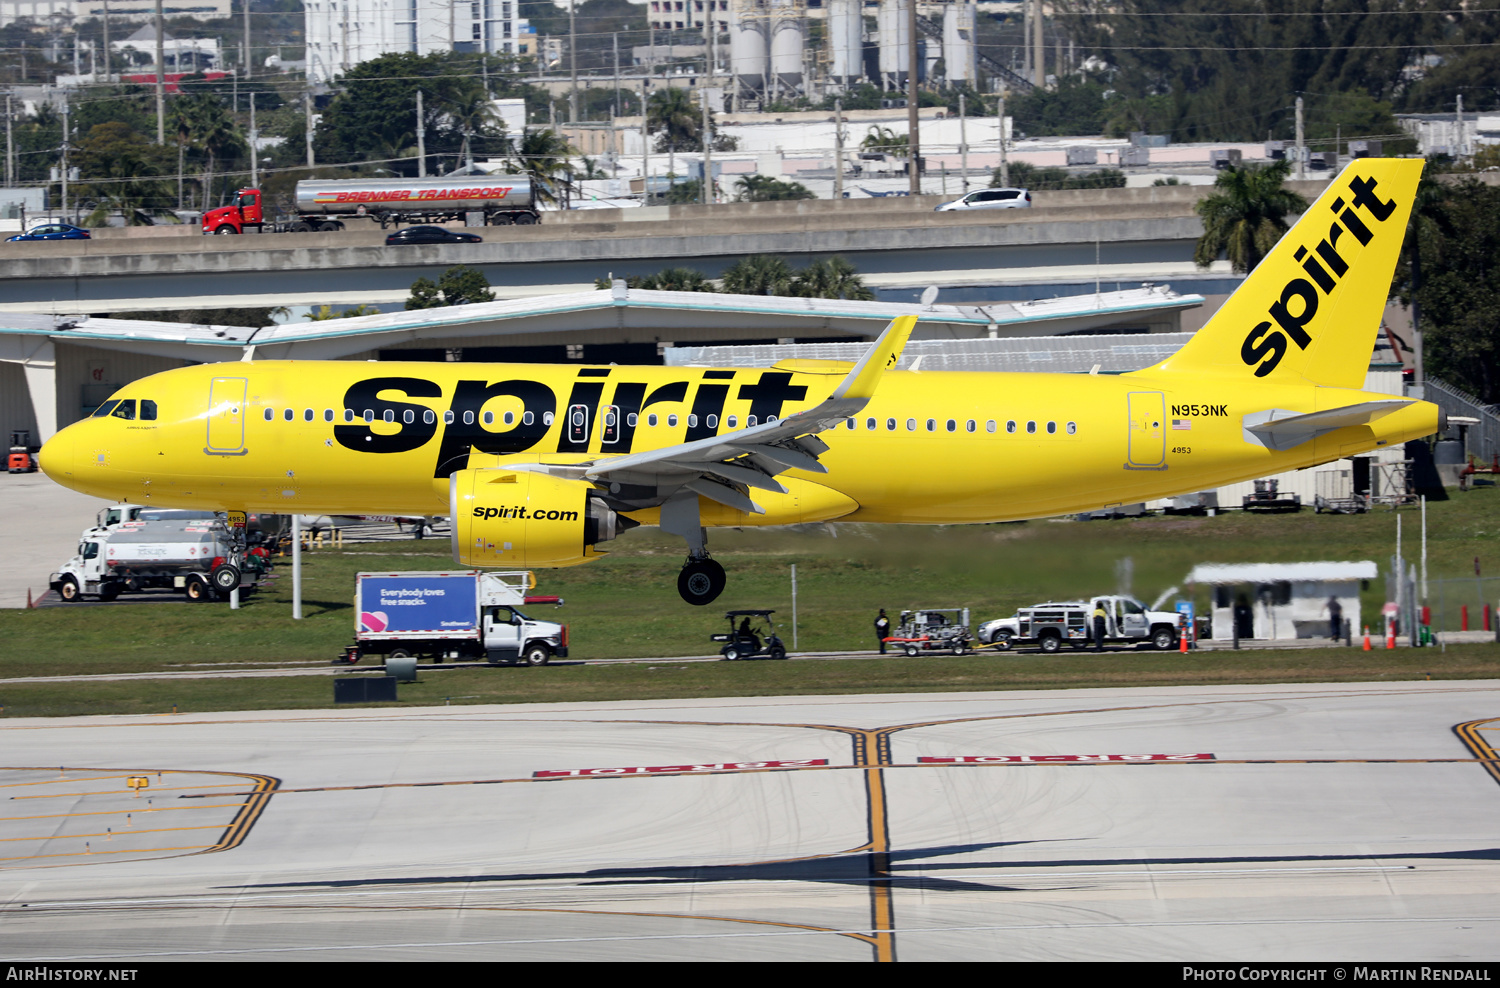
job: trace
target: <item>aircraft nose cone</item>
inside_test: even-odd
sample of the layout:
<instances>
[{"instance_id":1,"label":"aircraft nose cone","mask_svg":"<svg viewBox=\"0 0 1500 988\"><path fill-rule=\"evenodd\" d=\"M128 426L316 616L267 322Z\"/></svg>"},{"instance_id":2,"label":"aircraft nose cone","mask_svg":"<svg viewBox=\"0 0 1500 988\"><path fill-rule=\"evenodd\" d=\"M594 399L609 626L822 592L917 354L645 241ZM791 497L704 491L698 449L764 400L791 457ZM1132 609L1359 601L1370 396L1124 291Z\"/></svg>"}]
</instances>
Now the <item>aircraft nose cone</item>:
<instances>
[{"instance_id":1,"label":"aircraft nose cone","mask_svg":"<svg viewBox=\"0 0 1500 988\"><path fill-rule=\"evenodd\" d=\"M64 429L45 442L38 454L39 467L50 479L64 486L71 486L74 478L76 444L71 429Z\"/></svg>"}]
</instances>

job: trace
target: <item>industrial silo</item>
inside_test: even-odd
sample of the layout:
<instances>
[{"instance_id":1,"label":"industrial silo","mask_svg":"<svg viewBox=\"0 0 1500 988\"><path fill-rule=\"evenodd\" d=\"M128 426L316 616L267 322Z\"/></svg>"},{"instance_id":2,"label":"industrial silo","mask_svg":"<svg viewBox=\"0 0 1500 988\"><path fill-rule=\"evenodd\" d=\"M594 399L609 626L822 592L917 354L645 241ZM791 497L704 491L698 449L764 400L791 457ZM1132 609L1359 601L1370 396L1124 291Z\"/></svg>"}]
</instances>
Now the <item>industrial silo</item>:
<instances>
[{"instance_id":1,"label":"industrial silo","mask_svg":"<svg viewBox=\"0 0 1500 988\"><path fill-rule=\"evenodd\" d=\"M943 28L943 56L946 67L946 78L949 83L967 82L972 84L977 81L977 63L975 41L975 28L977 3L960 1L944 7Z\"/></svg>"},{"instance_id":2,"label":"industrial silo","mask_svg":"<svg viewBox=\"0 0 1500 988\"><path fill-rule=\"evenodd\" d=\"M730 71L741 90L759 91L766 85L769 69L769 13L766 0L732 0L730 8L731 58Z\"/></svg>"},{"instance_id":3,"label":"industrial silo","mask_svg":"<svg viewBox=\"0 0 1500 988\"><path fill-rule=\"evenodd\" d=\"M879 66L883 85L887 88L902 88L909 70L911 36L909 30L907 3L902 0L881 0L877 16L879 51Z\"/></svg>"},{"instance_id":4,"label":"industrial silo","mask_svg":"<svg viewBox=\"0 0 1500 988\"><path fill-rule=\"evenodd\" d=\"M771 16L770 20L771 30L770 51L771 71L779 90L788 91L799 89L803 79L803 54L805 34L805 11L804 0L770 0Z\"/></svg>"},{"instance_id":5,"label":"industrial silo","mask_svg":"<svg viewBox=\"0 0 1500 988\"><path fill-rule=\"evenodd\" d=\"M863 0L831 0L828 15L828 28L830 51L830 74L833 81L843 85L851 85L863 78Z\"/></svg>"}]
</instances>

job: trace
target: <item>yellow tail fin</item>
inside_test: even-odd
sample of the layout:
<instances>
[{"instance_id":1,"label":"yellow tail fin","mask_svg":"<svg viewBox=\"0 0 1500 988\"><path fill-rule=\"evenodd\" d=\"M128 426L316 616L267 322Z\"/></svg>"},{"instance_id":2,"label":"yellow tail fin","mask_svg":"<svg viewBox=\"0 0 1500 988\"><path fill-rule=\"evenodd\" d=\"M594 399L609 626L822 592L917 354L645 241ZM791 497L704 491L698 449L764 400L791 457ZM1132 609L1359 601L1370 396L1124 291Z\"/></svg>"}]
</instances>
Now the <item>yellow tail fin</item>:
<instances>
[{"instance_id":1,"label":"yellow tail fin","mask_svg":"<svg viewBox=\"0 0 1500 988\"><path fill-rule=\"evenodd\" d=\"M1297 382L1356 389L1363 385L1424 161L1412 159L1361 159L1349 164L1205 325L1178 353L1140 374L1207 374L1281 383Z\"/></svg>"}]
</instances>

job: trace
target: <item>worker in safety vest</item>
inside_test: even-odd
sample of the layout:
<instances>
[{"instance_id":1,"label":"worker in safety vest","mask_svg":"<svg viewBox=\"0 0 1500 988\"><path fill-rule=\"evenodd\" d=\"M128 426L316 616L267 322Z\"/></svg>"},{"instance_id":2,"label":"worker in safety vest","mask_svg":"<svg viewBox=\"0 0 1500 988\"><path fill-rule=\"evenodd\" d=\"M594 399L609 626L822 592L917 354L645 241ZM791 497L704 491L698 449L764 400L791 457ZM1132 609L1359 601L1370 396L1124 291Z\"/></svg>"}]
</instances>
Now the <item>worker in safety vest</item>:
<instances>
[{"instance_id":1,"label":"worker in safety vest","mask_svg":"<svg viewBox=\"0 0 1500 988\"><path fill-rule=\"evenodd\" d=\"M1097 601L1092 616L1092 634L1096 651L1102 652L1104 641L1106 635L1108 615L1102 601Z\"/></svg>"}]
</instances>

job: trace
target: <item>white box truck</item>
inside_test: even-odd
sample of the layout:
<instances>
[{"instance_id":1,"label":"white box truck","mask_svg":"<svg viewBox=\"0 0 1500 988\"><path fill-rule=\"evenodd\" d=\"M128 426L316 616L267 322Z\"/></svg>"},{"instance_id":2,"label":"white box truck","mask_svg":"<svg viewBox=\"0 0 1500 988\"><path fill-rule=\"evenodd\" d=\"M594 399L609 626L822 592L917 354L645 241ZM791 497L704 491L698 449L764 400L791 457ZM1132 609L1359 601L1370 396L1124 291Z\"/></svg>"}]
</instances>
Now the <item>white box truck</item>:
<instances>
[{"instance_id":1,"label":"white box truck","mask_svg":"<svg viewBox=\"0 0 1500 988\"><path fill-rule=\"evenodd\" d=\"M346 649L342 661L354 663L367 653L393 658L482 659L491 662L543 666L553 657L565 658L568 654L568 628L564 625L535 619L519 609L524 605L563 604L561 598L528 594L535 584L530 572L460 572L357 573L355 644Z\"/></svg>"}]
</instances>

